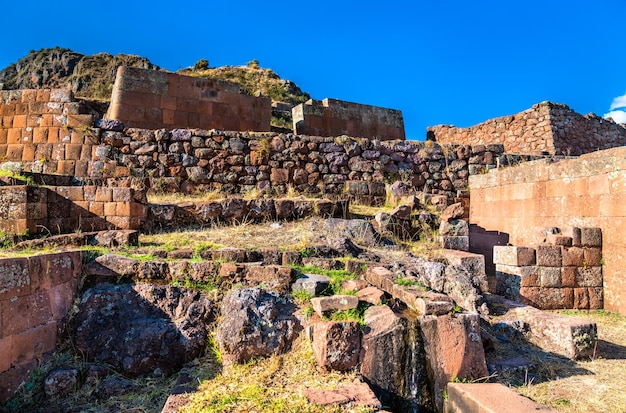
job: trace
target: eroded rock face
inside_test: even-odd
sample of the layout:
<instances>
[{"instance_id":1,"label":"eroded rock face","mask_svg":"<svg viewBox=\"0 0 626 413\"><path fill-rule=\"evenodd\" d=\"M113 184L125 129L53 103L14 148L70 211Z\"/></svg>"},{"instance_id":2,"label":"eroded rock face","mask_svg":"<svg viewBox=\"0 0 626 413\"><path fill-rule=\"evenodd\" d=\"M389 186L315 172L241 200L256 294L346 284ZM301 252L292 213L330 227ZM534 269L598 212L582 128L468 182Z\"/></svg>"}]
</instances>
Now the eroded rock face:
<instances>
[{"instance_id":1,"label":"eroded rock face","mask_svg":"<svg viewBox=\"0 0 626 413\"><path fill-rule=\"evenodd\" d=\"M254 357L264 357L274 354L281 354L289 350L293 341L302 329L300 322L294 315L297 307L291 299L276 292L257 288L237 289L225 296L223 300L221 310L223 318L219 326L216 338L223 354L223 358L225 363L244 362Z\"/></svg>"},{"instance_id":2,"label":"eroded rock face","mask_svg":"<svg viewBox=\"0 0 626 413\"><path fill-rule=\"evenodd\" d=\"M108 364L126 374L133 376L158 373L170 374L180 368L184 362L198 357L203 351L210 324L215 318L214 303L199 291L175 286L160 286L147 284L135 285L115 285L104 283L86 291L79 306L79 311L71 323L77 349L90 360Z\"/></svg>"},{"instance_id":3,"label":"eroded rock face","mask_svg":"<svg viewBox=\"0 0 626 413\"><path fill-rule=\"evenodd\" d=\"M325 370L329 370L348 371L357 366L361 347L361 332L358 322L352 321L345 321L343 322L324 322L318 323L313 326L313 340L312 345L318 366Z\"/></svg>"}]
</instances>

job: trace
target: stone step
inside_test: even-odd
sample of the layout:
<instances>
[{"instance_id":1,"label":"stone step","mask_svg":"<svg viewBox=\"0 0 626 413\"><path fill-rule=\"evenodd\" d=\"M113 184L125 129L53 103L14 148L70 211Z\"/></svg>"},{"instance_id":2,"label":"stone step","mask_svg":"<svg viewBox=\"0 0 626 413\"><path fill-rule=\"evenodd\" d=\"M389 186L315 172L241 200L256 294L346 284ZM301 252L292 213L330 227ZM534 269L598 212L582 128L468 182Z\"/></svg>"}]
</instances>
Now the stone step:
<instances>
[{"instance_id":1,"label":"stone step","mask_svg":"<svg viewBox=\"0 0 626 413\"><path fill-rule=\"evenodd\" d=\"M440 315L448 313L454 309L454 302L449 296L431 291L426 290L424 287L417 285L400 285L395 283L396 276L390 271L383 267L372 267L367 269L364 275L366 281L381 289L395 298L403 302L410 308L423 315Z\"/></svg>"},{"instance_id":2,"label":"stone step","mask_svg":"<svg viewBox=\"0 0 626 413\"><path fill-rule=\"evenodd\" d=\"M496 383L448 383L447 388L447 392L448 398L444 401L444 413L506 413L513 412L518 413L555 412L557 411L545 406L537 403L520 395L506 386Z\"/></svg>"}]
</instances>

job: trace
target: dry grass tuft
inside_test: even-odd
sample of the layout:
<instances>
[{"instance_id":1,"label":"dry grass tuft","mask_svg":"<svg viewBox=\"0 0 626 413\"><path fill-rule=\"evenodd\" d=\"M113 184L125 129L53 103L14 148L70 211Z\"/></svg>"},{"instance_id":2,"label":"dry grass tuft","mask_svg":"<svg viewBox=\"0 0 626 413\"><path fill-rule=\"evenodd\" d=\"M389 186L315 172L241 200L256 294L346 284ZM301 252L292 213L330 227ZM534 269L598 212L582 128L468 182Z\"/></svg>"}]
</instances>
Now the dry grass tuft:
<instances>
[{"instance_id":1,"label":"dry grass tuft","mask_svg":"<svg viewBox=\"0 0 626 413\"><path fill-rule=\"evenodd\" d=\"M369 412L374 410L353 406L340 406L325 407L310 404L304 395L306 389L332 389L344 385L361 381L356 372L344 373L333 372L321 374L317 371L315 359L309 341L302 335L294 344L293 350L289 354L275 356L243 364L224 367L223 371L211 379L203 381L189 403L179 411L188 413L211 412L315 412Z\"/></svg>"}]
</instances>

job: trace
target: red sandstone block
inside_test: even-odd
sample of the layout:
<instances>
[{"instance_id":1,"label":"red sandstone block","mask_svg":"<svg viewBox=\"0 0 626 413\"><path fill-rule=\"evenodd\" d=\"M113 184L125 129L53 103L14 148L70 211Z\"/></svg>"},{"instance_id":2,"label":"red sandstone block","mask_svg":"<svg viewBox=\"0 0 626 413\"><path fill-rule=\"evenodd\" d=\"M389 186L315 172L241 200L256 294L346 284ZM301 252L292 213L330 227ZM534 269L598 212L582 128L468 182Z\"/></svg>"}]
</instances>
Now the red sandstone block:
<instances>
[{"instance_id":1,"label":"red sandstone block","mask_svg":"<svg viewBox=\"0 0 626 413\"><path fill-rule=\"evenodd\" d=\"M178 109L176 104L177 100L176 97L166 95L162 95L161 97L160 106L162 109L174 110Z\"/></svg>"},{"instance_id":2,"label":"red sandstone block","mask_svg":"<svg viewBox=\"0 0 626 413\"><path fill-rule=\"evenodd\" d=\"M67 116L67 127L80 129L85 128L89 128L93 126L93 115L77 115L73 114Z\"/></svg>"},{"instance_id":3,"label":"red sandstone block","mask_svg":"<svg viewBox=\"0 0 626 413\"><path fill-rule=\"evenodd\" d=\"M589 309L604 309L604 299L603 294L605 289L601 287L588 287L589 305Z\"/></svg>"},{"instance_id":4,"label":"red sandstone block","mask_svg":"<svg viewBox=\"0 0 626 413\"><path fill-rule=\"evenodd\" d=\"M573 308L574 302L574 297L573 288L551 288L529 287L522 287L520 290L520 302L543 310L561 309L568 308Z\"/></svg>"},{"instance_id":5,"label":"red sandstone block","mask_svg":"<svg viewBox=\"0 0 626 413\"><path fill-rule=\"evenodd\" d=\"M130 188L126 188L118 187L116 188L112 188L112 200L116 202L129 202L132 200L133 196L133 190Z\"/></svg>"},{"instance_id":6,"label":"red sandstone block","mask_svg":"<svg viewBox=\"0 0 626 413\"><path fill-rule=\"evenodd\" d=\"M130 212L131 208L130 207L130 202L116 202L116 211L115 215L119 216L123 216L126 217L131 215Z\"/></svg>"},{"instance_id":7,"label":"red sandstone block","mask_svg":"<svg viewBox=\"0 0 626 413\"><path fill-rule=\"evenodd\" d=\"M41 116L41 120L39 126L42 127L49 127L53 126L53 115L51 114L42 114Z\"/></svg>"},{"instance_id":8,"label":"red sandstone block","mask_svg":"<svg viewBox=\"0 0 626 413\"><path fill-rule=\"evenodd\" d=\"M57 165L57 169L56 173L60 175L62 175L75 176L74 172L74 168L76 165L76 161L59 161Z\"/></svg>"},{"instance_id":9,"label":"red sandstone block","mask_svg":"<svg viewBox=\"0 0 626 413\"><path fill-rule=\"evenodd\" d=\"M28 115L26 121L26 127L37 127L40 125L41 121L41 115Z\"/></svg>"},{"instance_id":10,"label":"red sandstone block","mask_svg":"<svg viewBox=\"0 0 626 413\"><path fill-rule=\"evenodd\" d=\"M17 115L13 117L13 128L24 128L28 125L26 125L27 115Z\"/></svg>"},{"instance_id":11,"label":"red sandstone block","mask_svg":"<svg viewBox=\"0 0 626 413\"><path fill-rule=\"evenodd\" d=\"M72 304L77 292L78 278L73 278L73 279L53 287L49 291L49 297L51 305L52 315L52 320L59 321L65 317L72 306Z\"/></svg>"},{"instance_id":12,"label":"red sandstone block","mask_svg":"<svg viewBox=\"0 0 626 413\"><path fill-rule=\"evenodd\" d=\"M84 137L86 132L82 130L78 130L74 129L70 131L70 139L69 144L73 144L82 145L84 142Z\"/></svg>"},{"instance_id":13,"label":"red sandstone block","mask_svg":"<svg viewBox=\"0 0 626 413\"><path fill-rule=\"evenodd\" d=\"M606 174L597 175L589 176L588 180L589 182L589 195L602 195L610 193L609 183L608 178Z\"/></svg>"},{"instance_id":14,"label":"red sandstone block","mask_svg":"<svg viewBox=\"0 0 626 413\"><path fill-rule=\"evenodd\" d=\"M575 267L564 267L562 268L561 277L561 285L564 287L578 287L576 280L577 268Z\"/></svg>"},{"instance_id":15,"label":"red sandstone block","mask_svg":"<svg viewBox=\"0 0 626 413\"><path fill-rule=\"evenodd\" d=\"M9 336L2 338L1 331L0 334L0 374L10 368L12 364L13 358L12 359L13 351L13 336ZM0 378L1 381L1 375Z\"/></svg>"},{"instance_id":16,"label":"red sandstone block","mask_svg":"<svg viewBox=\"0 0 626 413\"><path fill-rule=\"evenodd\" d=\"M574 288L574 303L573 308L578 309L589 309L589 296L587 288Z\"/></svg>"},{"instance_id":17,"label":"red sandstone block","mask_svg":"<svg viewBox=\"0 0 626 413\"><path fill-rule=\"evenodd\" d=\"M576 247L569 248L562 248L562 265L565 267L569 266L582 267L584 264L584 252L582 248Z\"/></svg>"},{"instance_id":18,"label":"red sandstone block","mask_svg":"<svg viewBox=\"0 0 626 413\"><path fill-rule=\"evenodd\" d=\"M60 137L60 128L56 127L49 127L48 130L48 143L50 144L54 144L59 142L60 140L59 135Z\"/></svg>"},{"instance_id":19,"label":"red sandstone block","mask_svg":"<svg viewBox=\"0 0 626 413\"><path fill-rule=\"evenodd\" d=\"M493 260L494 264L499 264L517 266L529 266L535 264L535 250L531 248L510 246L493 246Z\"/></svg>"},{"instance_id":20,"label":"red sandstone block","mask_svg":"<svg viewBox=\"0 0 626 413\"><path fill-rule=\"evenodd\" d=\"M11 116L0 116L0 124L1 128L0 129L7 129L12 127L13 123L13 117Z\"/></svg>"},{"instance_id":21,"label":"red sandstone block","mask_svg":"<svg viewBox=\"0 0 626 413\"><path fill-rule=\"evenodd\" d=\"M164 109L162 112L162 121L164 125L174 125L175 121L174 117L175 111L175 110Z\"/></svg>"},{"instance_id":22,"label":"red sandstone block","mask_svg":"<svg viewBox=\"0 0 626 413\"><path fill-rule=\"evenodd\" d=\"M24 258L15 258L11 259L4 259L0 260L0 300L9 300L17 296L23 296L31 293L31 280L28 271L28 259ZM1 319L0 321L0 325L2 325Z\"/></svg>"},{"instance_id":23,"label":"red sandstone block","mask_svg":"<svg viewBox=\"0 0 626 413\"><path fill-rule=\"evenodd\" d=\"M577 286L582 287L603 287L602 267L579 267L575 269L576 275L576 282Z\"/></svg>"},{"instance_id":24,"label":"red sandstone block","mask_svg":"<svg viewBox=\"0 0 626 413\"><path fill-rule=\"evenodd\" d=\"M8 144L7 147L6 157L8 161L13 161L18 162L22 161L22 156L24 147L23 145L15 144Z\"/></svg>"},{"instance_id":25,"label":"red sandstone block","mask_svg":"<svg viewBox=\"0 0 626 413\"><path fill-rule=\"evenodd\" d=\"M22 130L19 128L12 128L7 130L7 144L21 144L22 142Z\"/></svg>"},{"instance_id":26,"label":"red sandstone block","mask_svg":"<svg viewBox=\"0 0 626 413\"><path fill-rule=\"evenodd\" d=\"M602 266L602 250L599 248L593 248L583 248L584 260L584 266L597 267Z\"/></svg>"},{"instance_id":27,"label":"red sandstone block","mask_svg":"<svg viewBox=\"0 0 626 413\"><path fill-rule=\"evenodd\" d=\"M2 373L0 373L0 402L8 401L31 376L37 366L36 360L33 360L28 363L17 365Z\"/></svg>"},{"instance_id":28,"label":"red sandstone block","mask_svg":"<svg viewBox=\"0 0 626 413\"><path fill-rule=\"evenodd\" d=\"M102 202L90 201L89 204L89 212L96 215L101 216L105 215L104 212L104 203Z\"/></svg>"},{"instance_id":29,"label":"red sandstone block","mask_svg":"<svg viewBox=\"0 0 626 413\"><path fill-rule=\"evenodd\" d=\"M36 101L39 102L49 102L50 100L50 89L38 89L37 92L36 97Z\"/></svg>"},{"instance_id":30,"label":"red sandstone block","mask_svg":"<svg viewBox=\"0 0 626 413\"><path fill-rule=\"evenodd\" d=\"M32 360L36 357L54 350L56 341L57 324L54 320L41 326L36 327L20 333L13 336L13 350L12 357L14 365L26 363Z\"/></svg>"},{"instance_id":31,"label":"red sandstone block","mask_svg":"<svg viewBox=\"0 0 626 413\"><path fill-rule=\"evenodd\" d=\"M106 216L106 221L112 225L116 229L134 229L132 223L133 222L130 217L110 216Z\"/></svg>"},{"instance_id":32,"label":"red sandstone block","mask_svg":"<svg viewBox=\"0 0 626 413\"><path fill-rule=\"evenodd\" d=\"M95 201L97 187L93 185L83 186L83 199L86 201Z\"/></svg>"},{"instance_id":33,"label":"red sandstone block","mask_svg":"<svg viewBox=\"0 0 626 413\"><path fill-rule=\"evenodd\" d=\"M28 162L29 161L34 161L35 159L35 145L30 144L27 144L23 145L22 157L22 161Z\"/></svg>"},{"instance_id":34,"label":"red sandstone block","mask_svg":"<svg viewBox=\"0 0 626 413\"><path fill-rule=\"evenodd\" d=\"M4 300L0 301L0 317L3 330L3 336L7 336L15 334L25 330L31 327L28 319L29 309L29 301L28 296L20 296L10 300Z\"/></svg>"},{"instance_id":35,"label":"red sandstone block","mask_svg":"<svg viewBox=\"0 0 626 413\"><path fill-rule=\"evenodd\" d=\"M83 144L66 144L65 147L65 160L77 160L81 159L82 145Z\"/></svg>"},{"instance_id":36,"label":"red sandstone block","mask_svg":"<svg viewBox=\"0 0 626 413\"><path fill-rule=\"evenodd\" d=\"M566 236L564 236L560 234L547 234L546 241L549 244L561 246L568 247L572 246L572 237Z\"/></svg>"},{"instance_id":37,"label":"red sandstone block","mask_svg":"<svg viewBox=\"0 0 626 413\"><path fill-rule=\"evenodd\" d=\"M126 177L130 176L130 170L128 167L120 166L115 166L115 168L113 172L113 176L116 177Z\"/></svg>"},{"instance_id":38,"label":"red sandstone block","mask_svg":"<svg viewBox=\"0 0 626 413\"><path fill-rule=\"evenodd\" d=\"M114 217L116 214L116 202L105 202L104 205L104 216L109 217Z\"/></svg>"},{"instance_id":39,"label":"red sandstone block","mask_svg":"<svg viewBox=\"0 0 626 413\"><path fill-rule=\"evenodd\" d=\"M0 143L1 145L5 145L7 144L8 136L8 131L9 130L0 128Z\"/></svg>"},{"instance_id":40,"label":"red sandstone block","mask_svg":"<svg viewBox=\"0 0 626 413\"><path fill-rule=\"evenodd\" d=\"M174 125L181 127L184 127L188 125L188 112L184 112L179 110L175 110L177 111L174 111Z\"/></svg>"},{"instance_id":41,"label":"red sandstone block","mask_svg":"<svg viewBox=\"0 0 626 413\"><path fill-rule=\"evenodd\" d=\"M75 166L74 173L76 177L88 177L88 169L89 163L88 161L78 160L80 161L76 161Z\"/></svg>"},{"instance_id":42,"label":"red sandstone block","mask_svg":"<svg viewBox=\"0 0 626 413\"><path fill-rule=\"evenodd\" d=\"M33 130L33 143L36 144L46 144L48 141L48 128L36 127Z\"/></svg>"},{"instance_id":43,"label":"red sandstone block","mask_svg":"<svg viewBox=\"0 0 626 413\"><path fill-rule=\"evenodd\" d=\"M562 267L562 247L553 245L545 244L538 245L536 250L537 258L537 265L541 266L550 267Z\"/></svg>"},{"instance_id":44,"label":"red sandstone block","mask_svg":"<svg viewBox=\"0 0 626 413\"><path fill-rule=\"evenodd\" d=\"M130 205L130 216L137 217L145 218L147 215L147 206L143 204L135 202L131 202Z\"/></svg>"}]
</instances>

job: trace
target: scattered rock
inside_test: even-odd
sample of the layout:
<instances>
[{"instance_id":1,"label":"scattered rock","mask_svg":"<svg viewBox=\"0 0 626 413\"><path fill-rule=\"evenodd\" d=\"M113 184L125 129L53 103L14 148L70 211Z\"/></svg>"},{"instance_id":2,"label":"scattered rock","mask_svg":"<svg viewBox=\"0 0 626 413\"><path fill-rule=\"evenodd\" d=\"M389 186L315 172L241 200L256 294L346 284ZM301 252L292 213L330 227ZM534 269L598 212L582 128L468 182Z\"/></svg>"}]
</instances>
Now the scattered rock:
<instances>
[{"instance_id":1,"label":"scattered rock","mask_svg":"<svg viewBox=\"0 0 626 413\"><path fill-rule=\"evenodd\" d=\"M321 316L323 316L329 312L335 310L345 310L357 308L359 299L355 296L345 295L333 295L335 296L323 297L315 297L311 299L311 303L315 312Z\"/></svg>"},{"instance_id":2,"label":"scattered rock","mask_svg":"<svg viewBox=\"0 0 626 413\"><path fill-rule=\"evenodd\" d=\"M330 284L331 280L329 277L323 275L313 274L304 274L294 282L292 286L292 292L304 291L314 297L318 295L328 288Z\"/></svg>"},{"instance_id":3,"label":"scattered rock","mask_svg":"<svg viewBox=\"0 0 626 413\"><path fill-rule=\"evenodd\" d=\"M223 353L225 363L235 362L240 363L255 357L264 357L274 354L282 354L290 349L292 341L296 338L302 327L294 314L297 308L293 301L275 291L267 291L259 288L238 289L225 296L222 303L221 311L223 318L219 326L216 339Z\"/></svg>"},{"instance_id":4,"label":"scattered rock","mask_svg":"<svg viewBox=\"0 0 626 413\"><path fill-rule=\"evenodd\" d=\"M459 202L451 205L446 208L445 209L441 216L441 222L448 222L454 219L458 219L463 218L465 213L464 209L463 204Z\"/></svg>"},{"instance_id":5,"label":"scattered rock","mask_svg":"<svg viewBox=\"0 0 626 413\"><path fill-rule=\"evenodd\" d=\"M382 405L368 385L365 383L357 383L338 387L333 390L327 390L307 389L304 393L310 403L326 406L329 405L342 405L350 403L352 405L370 407L376 409L382 408Z\"/></svg>"},{"instance_id":6,"label":"scattered rock","mask_svg":"<svg viewBox=\"0 0 626 413\"><path fill-rule=\"evenodd\" d=\"M357 296L361 302L362 301L370 303L374 305L378 305L382 304L382 301L384 297L384 292L376 287L371 286L360 290L357 292Z\"/></svg>"},{"instance_id":7,"label":"scattered rock","mask_svg":"<svg viewBox=\"0 0 626 413\"><path fill-rule=\"evenodd\" d=\"M138 390L137 385L131 381L120 377L114 376L109 376L100 382L97 386L95 393L99 398L104 399L116 395L127 393L133 391Z\"/></svg>"},{"instance_id":8,"label":"scattered rock","mask_svg":"<svg viewBox=\"0 0 626 413\"><path fill-rule=\"evenodd\" d=\"M47 397L63 397L73 392L77 389L78 375L78 370L74 369L64 369L60 368L58 369L53 369L46 377L44 383L44 391Z\"/></svg>"}]
</instances>

